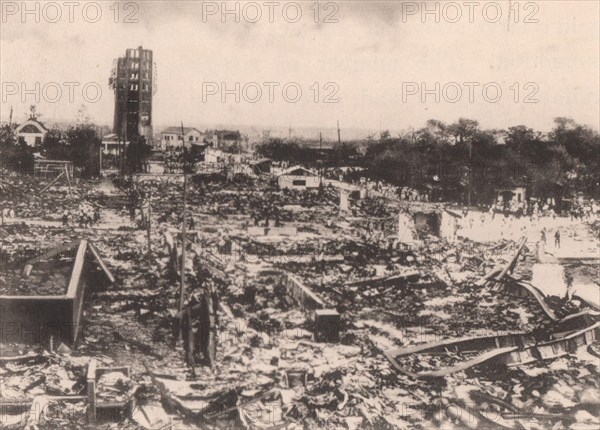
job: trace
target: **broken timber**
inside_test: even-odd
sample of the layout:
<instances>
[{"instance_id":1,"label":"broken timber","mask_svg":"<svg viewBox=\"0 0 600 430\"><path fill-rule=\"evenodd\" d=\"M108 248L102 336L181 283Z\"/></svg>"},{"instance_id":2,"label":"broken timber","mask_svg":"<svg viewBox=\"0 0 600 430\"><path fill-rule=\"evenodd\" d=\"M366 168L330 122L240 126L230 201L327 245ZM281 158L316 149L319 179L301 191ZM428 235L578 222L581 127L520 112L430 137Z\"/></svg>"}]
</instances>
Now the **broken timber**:
<instances>
[{"instance_id":1,"label":"broken timber","mask_svg":"<svg viewBox=\"0 0 600 430\"><path fill-rule=\"evenodd\" d=\"M409 271L411 272L402 273L394 275L389 276L375 277L363 279L356 281L351 282L346 284L346 286L363 286L367 285L388 284L399 282L413 282L418 280L421 274L417 271Z\"/></svg>"},{"instance_id":2,"label":"broken timber","mask_svg":"<svg viewBox=\"0 0 600 430\"><path fill-rule=\"evenodd\" d=\"M600 322L596 322L583 328L559 333L554 333L551 340L538 343L532 333L525 333L451 340L424 344L396 350L387 351L383 353L397 370L413 378L440 378L490 361L508 366L519 366L539 361L557 358L574 352L600 338ZM402 368L397 362L395 358L415 354L450 353L453 352L459 353L464 352L481 352L475 357L464 361L458 364L433 371L428 371L415 373ZM561 323L576 324L578 320L594 314L582 313L561 320Z\"/></svg>"},{"instance_id":3,"label":"broken timber","mask_svg":"<svg viewBox=\"0 0 600 430\"><path fill-rule=\"evenodd\" d=\"M60 179L65 173L65 171L62 172L48 184L39 192L40 194L44 193L47 189Z\"/></svg>"},{"instance_id":4,"label":"broken timber","mask_svg":"<svg viewBox=\"0 0 600 430\"><path fill-rule=\"evenodd\" d=\"M483 277L477 284L481 286L487 285L498 290L501 289L519 297L530 295L536 299L542 309L549 319L556 321L559 319L551 308L547 304L545 300L545 295L536 287L530 283L515 279L508 275L508 272L513 270L520 254L526 243L526 238L523 238L520 243L516 252L512 259L505 265L503 269L494 269Z\"/></svg>"},{"instance_id":5,"label":"broken timber","mask_svg":"<svg viewBox=\"0 0 600 430\"><path fill-rule=\"evenodd\" d=\"M99 379L103 374L113 372L121 373L127 377L131 376L129 367L116 367L112 368L106 367L98 367L96 359L92 359L88 365L87 374L87 418L89 424L95 424L99 418L98 415L106 419L107 418L112 421L122 421L133 410L134 404L134 396L128 396L130 400L108 402L97 399L97 383Z\"/></svg>"},{"instance_id":6,"label":"broken timber","mask_svg":"<svg viewBox=\"0 0 600 430\"><path fill-rule=\"evenodd\" d=\"M203 416L201 412L195 411L185 406L182 401L169 391L165 385L160 381L157 378L151 370L145 360L142 364L150 377L154 386L157 388L160 394L161 400L166 410L171 412L176 411L184 416L185 418L193 420L202 420Z\"/></svg>"},{"instance_id":7,"label":"broken timber","mask_svg":"<svg viewBox=\"0 0 600 430\"><path fill-rule=\"evenodd\" d=\"M315 294L308 288L296 277L288 273L283 275L282 279L282 283L286 288L288 295L301 306L304 310L311 310L322 309L326 307L326 304Z\"/></svg>"},{"instance_id":8,"label":"broken timber","mask_svg":"<svg viewBox=\"0 0 600 430\"><path fill-rule=\"evenodd\" d=\"M545 303L545 295L540 290L530 283L518 280L507 275L508 281L502 283L500 287L505 290L520 297L530 295L535 298L546 315L553 321L558 321L559 319L551 308Z\"/></svg>"},{"instance_id":9,"label":"broken timber","mask_svg":"<svg viewBox=\"0 0 600 430\"><path fill-rule=\"evenodd\" d=\"M297 236L297 227L248 227L247 232L248 236L277 236L281 235L288 236Z\"/></svg>"},{"instance_id":10,"label":"broken timber","mask_svg":"<svg viewBox=\"0 0 600 430\"><path fill-rule=\"evenodd\" d=\"M524 247L526 242L526 238L524 236L521 241L513 258L508 262L500 273L495 279L496 281L500 282L509 271L512 273L517 262L518 258L522 251Z\"/></svg>"},{"instance_id":11,"label":"broken timber","mask_svg":"<svg viewBox=\"0 0 600 430\"><path fill-rule=\"evenodd\" d=\"M513 258L502 268L496 268L489 272L480 279L476 284L482 286L493 284L493 283L502 281L509 271L512 273L517 262L518 258L524 247L526 242L525 236L521 241Z\"/></svg>"},{"instance_id":12,"label":"broken timber","mask_svg":"<svg viewBox=\"0 0 600 430\"><path fill-rule=\"evenodd\" d=\"M287 273L282 276L282 283L285 287L288 295L306 311L312 311L314 322L314 333L315 341L336 342L339 340L340 321L340 314L334 309L327 309L327 304L322 300L293 275Z\"/></svg>"},{"instance_id":13,"label":"broken timber","mask_svg":"<svg viewBox=\"0 0 600 430\"><path fill-rule=\"evenodd\" d=\"M79 241L71 241L73 242L68 242L62 245L52 249L46 252L31 259L26 261L25 266L34 264L41 261L45 260L61 253L72 249L80 243Z\"/></svg>"}]
</instances>

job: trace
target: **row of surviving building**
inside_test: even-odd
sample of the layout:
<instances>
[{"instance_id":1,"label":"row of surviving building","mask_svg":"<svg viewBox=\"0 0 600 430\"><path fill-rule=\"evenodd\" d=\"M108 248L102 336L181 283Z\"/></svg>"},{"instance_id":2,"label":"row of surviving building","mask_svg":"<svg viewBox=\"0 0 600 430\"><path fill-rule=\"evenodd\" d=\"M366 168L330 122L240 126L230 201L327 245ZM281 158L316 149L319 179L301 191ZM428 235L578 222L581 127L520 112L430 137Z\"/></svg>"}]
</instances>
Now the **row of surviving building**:
<instances>
[{"instance_id":1,"label":"row of surviving building","mask_svg":"<svg viewBox=\"0 0 600 430\"><path fill-rule=\"evenodd\" d=\"M228 148L241 145L249 140L238 131L226 130L209 130L202 132L195 128L191 127L184 127L182 136L182 127L169 127L160 132L160 150L171 150L185 146L189 148L192 145L208 145L217 148Z\"/></svg>"},{"instance_id":2,"label":"row of surviving building","mask_svg":"<svg viewBox=\"0 0 600 430\"><path fill-rule=\"evenodd\" d=\"M193 146L204 147L210 146L214 148L240 148L247 144L248 138L236 130L207 130L203 132L193 127L168 127L160 132L160 138L155 140L153 145L153 150L158 151L169 152L178 150L184 147L191 149ZM130 143L128 142L123 143L116 134L108 134L102 138L103 153L115 155L117 154L121 145L125 147Z\"/></svg>"},{"instance_id":3,"label":"row of surviving building","mask_svg":"<svg viewBox=\"0 0 600 430\"><path fill-rule=\"evenodd\" d=\"M161 131L159 140L153 145L153 149L165 151L174 150L185 146L189 149L192 145L205 146L210 146L214 148L231 148L240 147L248 142L248 138L236 130L207 130L202 132L193 127L184 127L182 136L182 127L169 127ZM32 147L41 146L49 130L44 123L32 117L17 126L14 131L17 140ZM122 143L119 139L117 134L111 133L102 137L103 151L106 154L116 153L119 147ZM130 142L125 142L125 147Z\"/></svg>"}]
</instances>

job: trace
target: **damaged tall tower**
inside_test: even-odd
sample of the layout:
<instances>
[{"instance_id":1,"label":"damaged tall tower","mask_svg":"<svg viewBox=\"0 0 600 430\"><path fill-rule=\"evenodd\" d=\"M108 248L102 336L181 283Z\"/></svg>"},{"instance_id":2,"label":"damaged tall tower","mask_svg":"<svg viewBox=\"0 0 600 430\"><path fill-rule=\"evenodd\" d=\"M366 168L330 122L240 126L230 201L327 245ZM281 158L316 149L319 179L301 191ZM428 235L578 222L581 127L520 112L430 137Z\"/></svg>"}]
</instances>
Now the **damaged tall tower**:
<instances>
[{"instance_id":1,"label":"damaged tall tower","mask_svg":"<svg viewBox=\"0 0 600 430\"><path fill-rule=\"evenodd\" d=\"M125 56L114 60L109 85L115 91L115 102L113 132L127 141L134 142L141 136L146 137L147 143L151 143L153 138L152 125L152 98L156 90L156 67L153 61L153 52L140 46L135 49L127 49Z\"/></svg>"}]
</instances>

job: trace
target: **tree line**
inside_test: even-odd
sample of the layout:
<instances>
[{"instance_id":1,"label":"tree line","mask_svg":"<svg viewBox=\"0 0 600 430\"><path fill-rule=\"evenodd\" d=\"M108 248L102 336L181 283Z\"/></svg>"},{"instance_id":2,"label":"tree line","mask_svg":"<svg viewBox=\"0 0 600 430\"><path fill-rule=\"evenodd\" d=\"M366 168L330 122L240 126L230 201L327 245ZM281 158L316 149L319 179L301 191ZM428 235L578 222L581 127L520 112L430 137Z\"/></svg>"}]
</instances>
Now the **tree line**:
<instances>
[{"instance_id":1,"label":"tree line","mask_svg":"<svg viewBox=\"0 0 600 430\"><path fill-rule=\"evenodd\" d=\"M0 163L3 169L8 169L18 171L22 173L32 173L34 166L34 154L38 154L47 159L72 161L74 166L81 172L81 176L86 179L98 177L100 173L100 153L102 144L98 127L90 123L84 122L64 129L52 128L47 131L41 145L31 146L17 138L15 131L16 125L3 124L0 128ZM147 165L146 161L151 153L151 147L146 142L145 137L141 136L125 148L124 158L124 170L127 174L145 171Z\"/></svg>"},{"instance_id":2,"label":"tree line","mask_svg":"<svg viewBox=\"0 0 600 430\"><path fill-rule=\"evenodd\" d=\"M29 173L33 171L34 159L34 154L39 154L47 159L72 161L74 166L81 172L82 177L87 178L98 177L100 172L99 159L101 141L95 126L88 124L79 124L64 130L53 128L48 131L41 145L37 146L31 146L17 138L14 125L5 124L0 127L0 155L3 169L17 170L22 173Z\"/></svg>"},{"instance_id":3,"label":"tree line","mask_svg":"<svg viewBox=\"0 0 600 430\"><path fill-rule=\"evenodd\" d=\"M477 204L491 204L498 190L526 186L529 195L538 198L568 199L581 192L587 197L598 199L600 191L600 138L598 132L569 118L556 118L550 133L542 133L524 125L520 125L501 130L481 128L477 120L462 118L451 124L431 119L420 129L405 131L394 137L388 130L366 139L334 144L328 151L322 151L299 140L271 138L256 147L260 154L274 160L315 167L320 166L328 167L353 166L362 168L353 176L363 176L376 181L380 180L402 187L410 187L431 195L433 200Z\"/></svg>"}]
</instances>

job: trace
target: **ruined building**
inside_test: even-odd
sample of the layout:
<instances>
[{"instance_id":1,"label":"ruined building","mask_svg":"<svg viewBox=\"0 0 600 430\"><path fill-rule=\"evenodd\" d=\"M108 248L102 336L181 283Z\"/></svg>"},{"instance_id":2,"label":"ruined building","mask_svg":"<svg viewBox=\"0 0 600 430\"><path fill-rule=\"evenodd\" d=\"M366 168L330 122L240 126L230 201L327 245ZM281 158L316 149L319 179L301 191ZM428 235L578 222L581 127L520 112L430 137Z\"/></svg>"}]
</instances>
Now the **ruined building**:
<instances>
[{"instance_id":1,"label":"ruined building","mask_svg":"<svg viewBox=\"0 0 600 430\"><path fill-rule=\"evenodd\" d=\"M140 46L136 49L127 49L125 56L114 60L109 85L115 91L115 103L113 132L121 138L126 137L127 142L136 142L139 136L145 136L149 144L152 142L152 97L156 90L156 67L153 61L153 52Z\"/></svg>"}]
</instances>

